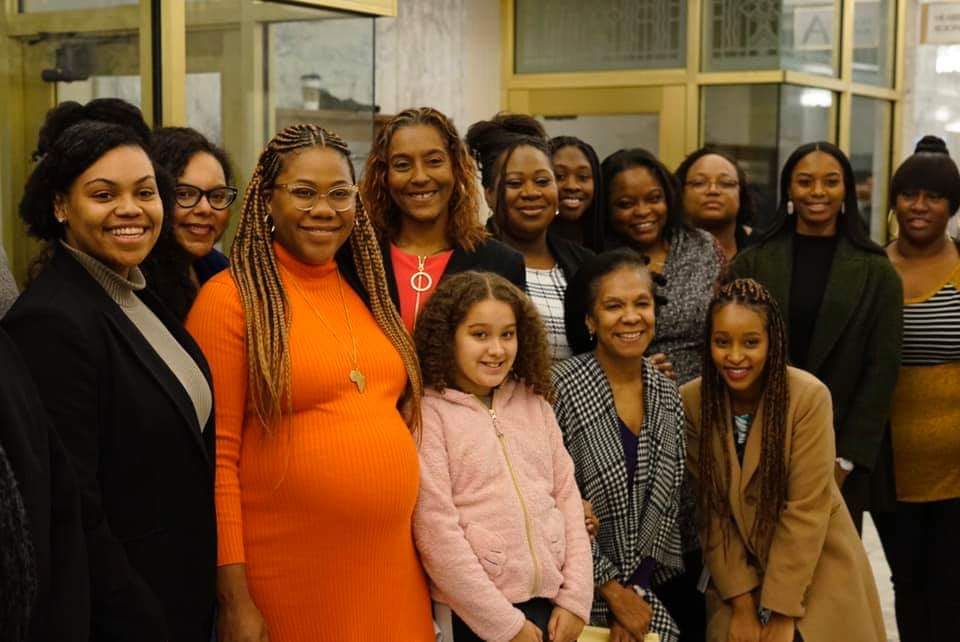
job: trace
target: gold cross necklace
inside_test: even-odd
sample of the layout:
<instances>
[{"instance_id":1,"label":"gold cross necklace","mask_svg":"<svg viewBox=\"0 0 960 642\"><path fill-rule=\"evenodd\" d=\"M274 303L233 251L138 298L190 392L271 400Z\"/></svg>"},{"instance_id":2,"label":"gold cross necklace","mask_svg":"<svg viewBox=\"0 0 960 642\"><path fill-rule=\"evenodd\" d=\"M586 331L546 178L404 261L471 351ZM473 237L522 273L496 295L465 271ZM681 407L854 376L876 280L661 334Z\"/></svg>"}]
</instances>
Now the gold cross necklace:
<instances>
[{"instance_id":1,"label":"gold cross necklace","mask_svg":"<svg viewBox=\"0 0 960 642\"><path fill-rule=\"evenodd\" d=\"M339 296L343 307L344 315L352 343L352 353L347 351L344 343L319 311L313 304L301 288L295 276L288 273L290 281L298 293L335 339L337 343L346 354L350 360L352 367L349 373L349 380L356 386L359 393L364 393L366 380L358 365L358 349L343 291L339 270L337 268L336 272Z\"/></svg>"}]
</instances>

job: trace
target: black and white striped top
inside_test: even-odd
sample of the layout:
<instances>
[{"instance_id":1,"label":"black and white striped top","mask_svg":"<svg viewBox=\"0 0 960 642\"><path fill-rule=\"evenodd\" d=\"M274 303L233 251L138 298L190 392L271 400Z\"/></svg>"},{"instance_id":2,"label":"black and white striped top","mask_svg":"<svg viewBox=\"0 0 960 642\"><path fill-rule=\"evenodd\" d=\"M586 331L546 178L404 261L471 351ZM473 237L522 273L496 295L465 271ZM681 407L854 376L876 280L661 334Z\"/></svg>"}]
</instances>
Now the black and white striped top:
<instances>
[{"instance_id":1,"label":"black and white striped top","mask_svg":"<svg viewBox=\"0 0 960 642\"><path fill-rule=\"evenodd\" d=\"M960 360L960 292L957 288L957 283L960 279L960 268L947 283L931 297L911 303L906 303L903 312L903 333L902 366L924 366L937 365Z\"/></svg>"},{"instance_id":2,"label":"black and white striped top","mask_svg":"<svg viewBox=\"0 0 960 642\"><path fill-rule=\"evenodd\" d=\"M570 357L572 352L566 336L563 304L567 283L563 271L557 265L550 269L540 269L526 268L526 291L538 311L545 326L551 357L556 361Z\"/></svg>"}]
</instances>

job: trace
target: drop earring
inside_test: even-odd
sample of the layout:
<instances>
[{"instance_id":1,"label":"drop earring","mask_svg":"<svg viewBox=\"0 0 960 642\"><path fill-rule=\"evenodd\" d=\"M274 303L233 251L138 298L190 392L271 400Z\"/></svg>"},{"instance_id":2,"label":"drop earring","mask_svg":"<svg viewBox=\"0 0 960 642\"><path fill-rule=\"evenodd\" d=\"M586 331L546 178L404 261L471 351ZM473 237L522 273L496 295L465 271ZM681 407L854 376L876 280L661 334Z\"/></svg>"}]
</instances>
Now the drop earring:
<instances>
[{"instance_id":1,"label":"drop earring","mask_svg":"<svg viewBox=\"0 0 960 642\"><path fill-rule=\"evenodd\" d=\"M787 215L793 215L794 213L794 204L792 200L788 200L786 204L786 209Z\"/></svg>"},{"instance_id":2,"label":"drop earring","mask_svg":"<svg viewBox=\"0 0 960 642\"><path fill-rule=\"evenodd\" d=\"M842 201L841 206L839 212L841 215L845 214L845 203L843 202Z\"/></svg>"},{"instance_id":3,"label":"drop earring","mask_svg":"<svg viewBox=\"0 0 960 642\"><path fill-rule=\"evenodd\" d=\"M269 214L264 216L264 222L269 225L269 232L272 236L275 231L275 225L272 220Z\"/></svg>"}]
</instances>

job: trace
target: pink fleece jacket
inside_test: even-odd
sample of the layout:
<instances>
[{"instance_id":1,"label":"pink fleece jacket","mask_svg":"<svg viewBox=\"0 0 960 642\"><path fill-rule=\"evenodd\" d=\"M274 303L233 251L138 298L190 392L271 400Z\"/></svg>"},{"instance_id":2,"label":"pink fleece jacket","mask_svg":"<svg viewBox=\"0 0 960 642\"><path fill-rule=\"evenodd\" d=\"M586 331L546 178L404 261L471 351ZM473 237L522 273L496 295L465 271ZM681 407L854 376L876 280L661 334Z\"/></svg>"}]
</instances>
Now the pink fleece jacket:
<instances>
[{"instance_id":1,"label":"pink fleece jacket","mask_svg":"<svg viewBox=\"0 0 960 642\"><path fill-rule=\"evenodd\" d=\"M433 598L450 606L478 636L487 641L509 641L523 627L524 615L512 605L542 596L588 622L593 595L592 557L572 461L563 444L561 433L550 405L525 385L509 379L494 392L492 411L474 396L455 390L426 390L423 402L423 428L420 446L421 485L413 521L415 541L431 583Z\"/></svg>"}]
</instances>

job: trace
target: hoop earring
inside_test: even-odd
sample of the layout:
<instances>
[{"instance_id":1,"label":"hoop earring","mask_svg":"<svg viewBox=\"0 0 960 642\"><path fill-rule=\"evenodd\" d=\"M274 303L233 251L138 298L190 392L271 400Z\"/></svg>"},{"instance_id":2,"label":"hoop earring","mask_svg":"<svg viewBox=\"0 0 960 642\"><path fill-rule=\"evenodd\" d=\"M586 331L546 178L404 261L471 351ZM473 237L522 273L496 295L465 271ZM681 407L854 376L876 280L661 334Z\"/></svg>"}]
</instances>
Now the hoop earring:
<instances>
[{"instance_id":1,"label":"hoop earring","mask_svg":"<svg viewBox=\"0 0 960 642\"><path fill-rule=\"evenodd\" d=\"M269 233L272 237L275 231L275 225L270 215L268 214L264 216L264 222L269 224Z\"/></svg>"},{"instance_id":2,"label":"hoop earring","mask_svg":"<svg viewBox=\"0 0 960 642\"><path fill-rule=\"evenodd\" d=\"M794 213L794 204L792 200L788 200L786 205L786 209L787 215L793 215Z\"/></svg>"}]
</instances>

